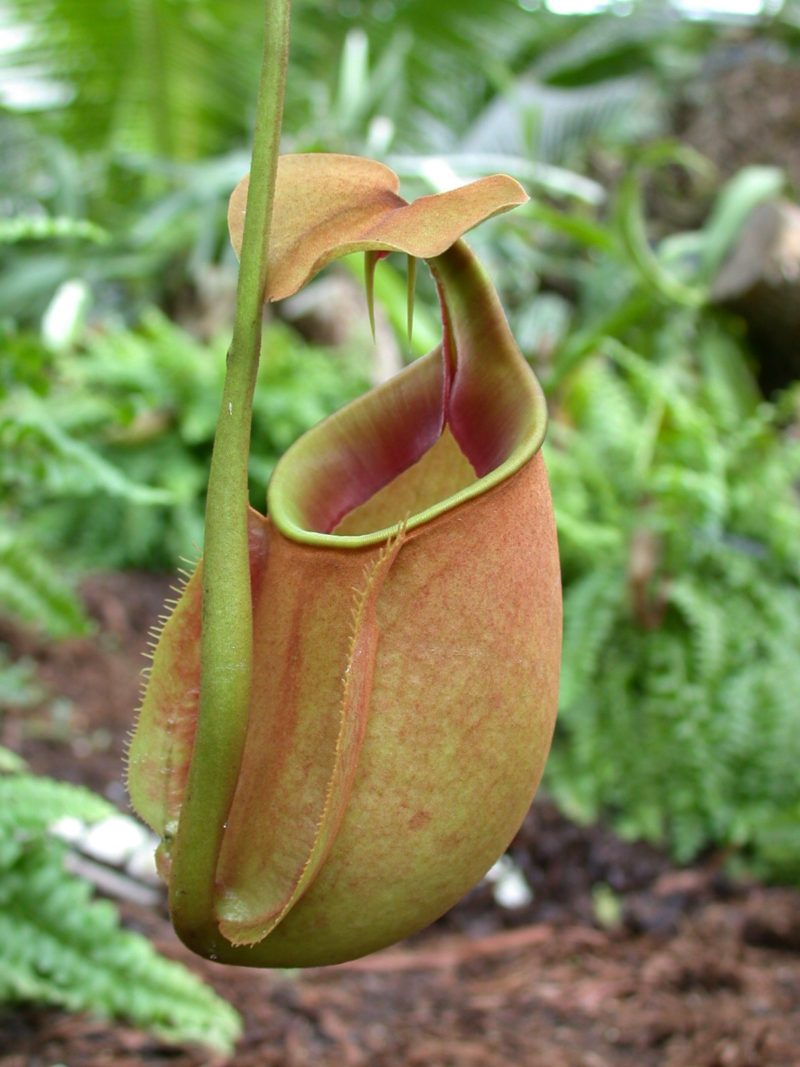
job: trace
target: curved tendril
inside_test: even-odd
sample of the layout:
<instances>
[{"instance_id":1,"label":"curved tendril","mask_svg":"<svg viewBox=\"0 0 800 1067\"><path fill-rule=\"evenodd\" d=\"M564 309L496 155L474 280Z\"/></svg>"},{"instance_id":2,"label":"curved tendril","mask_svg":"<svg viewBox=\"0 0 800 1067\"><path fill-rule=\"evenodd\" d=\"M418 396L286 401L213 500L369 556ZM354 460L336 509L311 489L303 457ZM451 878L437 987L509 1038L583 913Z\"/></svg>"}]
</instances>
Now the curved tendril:
<instances>
[{"instance_id":1,"label":"curved tendril","mask_svg":"<svg viewBox=\"0 0 800 1067\"><path fill-rule=\"evenodd\" d=\"M376 266L378 261L383 255L378 251L370 250L365 252L364 257L364 268L365 288L370 325L373 342L376 338L374 296L374 278Z\"/></svg>"}]
</instances>

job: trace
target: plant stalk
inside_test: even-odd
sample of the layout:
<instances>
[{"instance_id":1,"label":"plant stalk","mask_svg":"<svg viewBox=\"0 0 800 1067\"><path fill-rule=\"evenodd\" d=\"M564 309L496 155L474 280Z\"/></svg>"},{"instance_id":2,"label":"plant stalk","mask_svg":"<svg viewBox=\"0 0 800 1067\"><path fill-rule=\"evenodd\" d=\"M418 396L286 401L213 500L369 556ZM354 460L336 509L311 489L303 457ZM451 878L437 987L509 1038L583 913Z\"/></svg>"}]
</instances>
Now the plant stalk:
<instances>
[{"instance_id":1,"label":"plant stalk","mask_svg":"<svg viewBox=\"0 0 800 1067\"><path fill-rule=\"evenodd\" d=\"M248 470L253 397L261 346L263 305L267 279L269 238L278 157L288 56L291 0L266 0L264 47L247 207L240 261L235 320L208 481L203 572L200 709L190 771L173 850L169 901L176 930L188 946L209 956L220 939L215 920L215 877L223 835L238 776L247 727L252 673L252 607L247 528Z\"/></svg>"}]
</instances>

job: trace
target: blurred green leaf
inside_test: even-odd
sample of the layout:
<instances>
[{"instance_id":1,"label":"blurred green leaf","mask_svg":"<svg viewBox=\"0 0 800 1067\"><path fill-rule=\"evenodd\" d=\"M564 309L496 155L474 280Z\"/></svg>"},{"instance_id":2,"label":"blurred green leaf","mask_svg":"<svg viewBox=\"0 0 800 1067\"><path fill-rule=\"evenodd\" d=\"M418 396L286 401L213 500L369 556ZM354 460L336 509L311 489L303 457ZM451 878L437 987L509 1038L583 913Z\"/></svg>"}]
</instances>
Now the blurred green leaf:
<instances>
[{"instance_id":1,"label":"blurred green leaf","mask_svg":"<svg viewBox=\"0 0 800 1067\"><path fill-rule=\"evenodd\" d=\"M779 196L786 187L786 175L779 167L751 166L740 170L722 189L715 203L710 216L702 231L701 258L698 276L701 281L707 284L711 283L739 235L743 225L753 209L761 203Z\"/></svg>"}]
</instances>

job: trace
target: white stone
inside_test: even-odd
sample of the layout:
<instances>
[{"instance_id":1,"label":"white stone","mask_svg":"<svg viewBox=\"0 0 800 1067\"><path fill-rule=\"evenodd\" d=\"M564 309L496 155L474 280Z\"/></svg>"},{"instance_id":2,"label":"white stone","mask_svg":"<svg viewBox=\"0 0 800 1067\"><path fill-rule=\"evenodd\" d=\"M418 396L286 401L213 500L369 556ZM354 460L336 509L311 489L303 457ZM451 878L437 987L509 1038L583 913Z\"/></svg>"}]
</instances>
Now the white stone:
<instances>
[{"instance_id":1,"label":"white stone","mask_svg":"<svg viewBox=\"0 0 800 1067\"><path fill-rule=\"evenodd\" d=\"M150 836L147 830L132 818L122 815L115 815L90 827L81 841L81 848L88 856L113 866L123 866L132 854L145 846Z\"/></svg>"},{"instance_id":2,"label":"white stone","mask_svg":"<svg viewBox=\"0 0 800 1067\"><path fill-rule=\"evenodd\" d=\"M63 816L50 826L50 831L53 835L70 844L74 844L80 841L86 832L86 825L79 819L73 816Z\"/></svg>"}]
</instances>

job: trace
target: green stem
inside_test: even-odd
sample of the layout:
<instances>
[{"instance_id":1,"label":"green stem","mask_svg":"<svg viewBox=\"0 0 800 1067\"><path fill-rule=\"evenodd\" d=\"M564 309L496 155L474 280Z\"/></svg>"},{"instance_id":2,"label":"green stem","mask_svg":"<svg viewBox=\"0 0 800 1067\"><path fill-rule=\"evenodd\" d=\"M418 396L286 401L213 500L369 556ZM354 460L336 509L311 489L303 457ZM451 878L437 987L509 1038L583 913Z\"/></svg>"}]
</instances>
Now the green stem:
<instances>
[{"instance_id":1,"label":"green stem","mask_svg":"<svg viewBox=\"0 0 800 1067\"><path fill-rule=\"evenodd\" d=\"M290 0L266 0L266 28L249 189L241 255L234 328L208 483L203 571L202 665L200 709L190 771L173 852L169 898L175 927L181 939L201 954L212 956L220 940L214 916L215 876L225 825L236 785L247 728L252 670L252 610L247 529L248 469L253 394L260 355L263 306L267 275L267 254L279 145L289 42Z\"/></svg>"}]
</instances>

